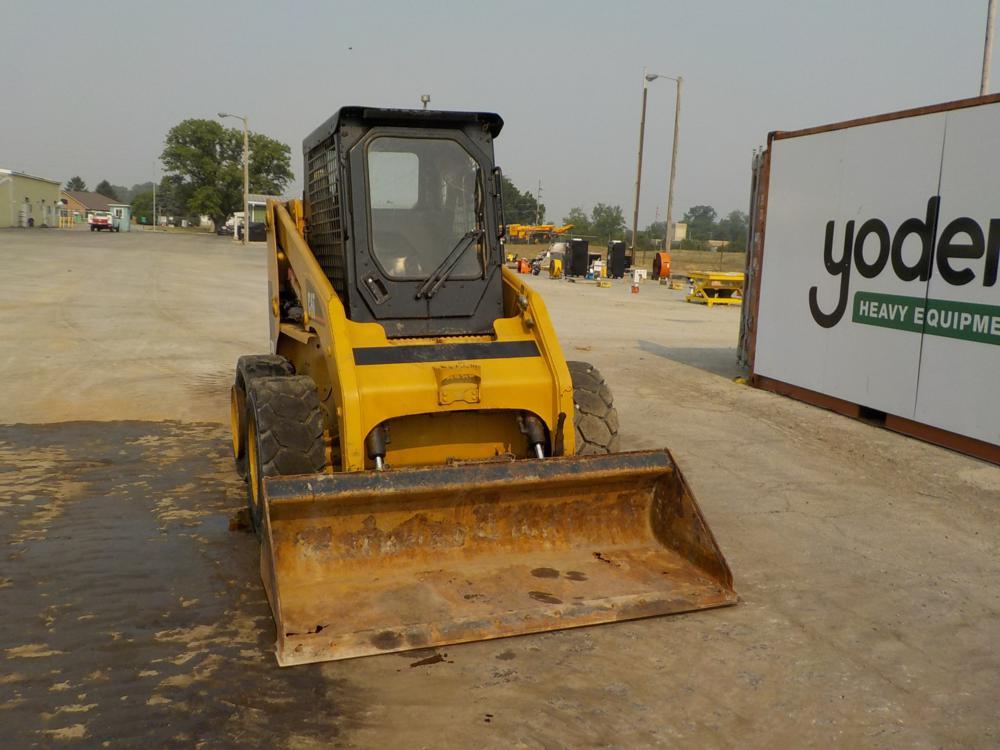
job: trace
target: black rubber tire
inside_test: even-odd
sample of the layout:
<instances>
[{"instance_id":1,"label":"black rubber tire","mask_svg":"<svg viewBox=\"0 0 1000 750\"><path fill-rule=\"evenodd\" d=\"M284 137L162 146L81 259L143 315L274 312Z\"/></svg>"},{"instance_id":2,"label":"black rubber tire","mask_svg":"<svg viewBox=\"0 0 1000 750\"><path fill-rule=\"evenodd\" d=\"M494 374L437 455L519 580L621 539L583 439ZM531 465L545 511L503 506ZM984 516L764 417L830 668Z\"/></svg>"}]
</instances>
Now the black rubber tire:
<instances>
[{"instance_id":1,"label":"black rubber tire","mask_svg":"<svg viewBox=\"0 0 1000 750\"><path fill-rule=\"evenodd\" d=\"M601 373L589 363L576 361L567 361L574 389L574 424L577 455L586 455L616 453L619 449L619 423L611 392Z\"/></svg>"},{"instance_id":2,"label":"black rubber tire","mask_svg":"<svg viewBox=\"0 0 1000 750\"><path fill-rule=\"evenodd\" d=\"M245 480L247 476L246 455L246 403L247 383L257 378L294 375L294 366L282 356L270 355L243 355L237 360L235 379L231 391L231 430L233 434L233 449L235 466L239 476Z\"/></svg>"},{"instance_id":3,"label":"black rubber tire","mask_svg":"<svg viewBox=\"0 0 1000 750\"><path fill-rule=\"evenodd\" d=\"M324 414L314 381L308 376L259 377L249 383L247 410L248 443L253 440L253 447L248 446L248 490L247 497L250 520L259 539L263 532L263 478L268 477L323 473L326 469L326 447L324 437Z\"/></svg>"}]
</instances>

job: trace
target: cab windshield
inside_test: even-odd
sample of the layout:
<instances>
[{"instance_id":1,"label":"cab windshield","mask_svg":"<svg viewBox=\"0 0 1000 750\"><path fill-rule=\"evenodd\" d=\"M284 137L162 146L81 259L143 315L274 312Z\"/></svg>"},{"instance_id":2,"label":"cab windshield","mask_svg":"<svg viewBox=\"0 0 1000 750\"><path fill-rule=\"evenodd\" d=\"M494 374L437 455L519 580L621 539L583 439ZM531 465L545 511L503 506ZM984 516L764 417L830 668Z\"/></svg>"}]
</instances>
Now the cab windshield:
<instances>
[{"instance_id":1,"label":"cab windshield","mask_svg":"<svg viewBox=\"0 0 1000 750\"><path fill-rule=\"evenodd\" d=\"M482 199L483 192L478 164L458 142L449 139L382 137L374 138L367 148L368 189L372 253L387 276L396 279L424 279L438 268L451 252L472 232L478 232L477 238L461 254L448 276L452 278L467 279L482 276L484 269L484 243Z\"/></svg>"}]
</instances>

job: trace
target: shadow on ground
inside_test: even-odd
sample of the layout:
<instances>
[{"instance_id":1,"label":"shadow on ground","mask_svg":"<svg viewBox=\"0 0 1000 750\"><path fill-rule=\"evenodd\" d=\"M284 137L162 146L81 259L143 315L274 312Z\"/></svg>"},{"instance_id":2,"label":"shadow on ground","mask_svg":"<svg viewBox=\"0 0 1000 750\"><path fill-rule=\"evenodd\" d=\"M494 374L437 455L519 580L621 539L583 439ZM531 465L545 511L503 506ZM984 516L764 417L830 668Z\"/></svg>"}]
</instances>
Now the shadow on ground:
<instances>
[{"instance_id":1,"label":"shadow on ground","mask_svg":"<svg viewBox=\"0 0 1000 750\"><path fill-rule=\"evenodd\" d=\"M638 340L638 346L642 351L728 378L745 375L745 370L738 364L736 347L669 347L645 340Z\"/></svg>"}]
</instances>

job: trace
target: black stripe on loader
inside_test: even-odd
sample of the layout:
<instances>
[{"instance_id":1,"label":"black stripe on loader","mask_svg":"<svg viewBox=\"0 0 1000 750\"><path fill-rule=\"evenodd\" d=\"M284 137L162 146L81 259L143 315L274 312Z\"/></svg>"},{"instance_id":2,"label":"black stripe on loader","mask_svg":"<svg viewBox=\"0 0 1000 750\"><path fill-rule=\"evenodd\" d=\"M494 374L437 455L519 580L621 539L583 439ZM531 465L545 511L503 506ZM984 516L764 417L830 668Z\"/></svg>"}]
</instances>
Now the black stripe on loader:
<instances>
[{"instance_id":1,"label":"black stripe on loader","mask_svg":"<svg viewBox=\"0 0 1000 750\"><path fill-rule=\"evenodd\" d=\"M512 342L481 342L458 344L420 345L408 345L355 348L353 353L356 366L469 360L529 357L541 356L535 341L514 341Z\"/></svg>"}]
</instances>

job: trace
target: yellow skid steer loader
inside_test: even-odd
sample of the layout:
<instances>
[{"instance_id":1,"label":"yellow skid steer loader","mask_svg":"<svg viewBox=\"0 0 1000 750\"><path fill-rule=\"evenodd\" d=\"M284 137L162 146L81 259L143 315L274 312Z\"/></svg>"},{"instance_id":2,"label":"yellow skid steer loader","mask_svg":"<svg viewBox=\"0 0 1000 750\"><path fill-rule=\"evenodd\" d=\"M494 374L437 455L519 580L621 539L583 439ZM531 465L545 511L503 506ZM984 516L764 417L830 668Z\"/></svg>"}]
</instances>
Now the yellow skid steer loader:
<instances>
[{"instance_id":1,"label":"yellow skid steer loader","mask_svg":"<svg viewBox=\"0 0 1000 750\"><path fill-rule=\"evenodd\" d=\"M261 574L276 624L278 664L293 665L573 627L734 604L731 572L668 451L618 453L618 418L608 386L593 366L565 360L540 296L503 265L502 173L493 163L493 144L503 120L490 113L417 111L344 107L305 140L304 200L268 203L266 218L271 354L240 357L231 394L233 447L238 471L247 479L249 515L261 543Z\"/></svg>"}]
</instances>

